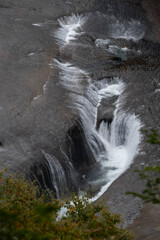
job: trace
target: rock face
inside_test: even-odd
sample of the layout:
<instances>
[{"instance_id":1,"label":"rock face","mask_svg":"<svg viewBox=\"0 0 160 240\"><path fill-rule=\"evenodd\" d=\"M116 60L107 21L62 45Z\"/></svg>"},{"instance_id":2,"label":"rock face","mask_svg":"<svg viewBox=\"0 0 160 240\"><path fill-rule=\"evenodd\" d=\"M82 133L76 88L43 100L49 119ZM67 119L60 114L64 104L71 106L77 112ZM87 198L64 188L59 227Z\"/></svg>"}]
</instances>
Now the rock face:
<instances>
[{"instance_id":1,"label":"rock face","mask_svg":"<svg viewBox=\"0 0 160 240\"><path fill-rule=\"evenodd\" d=\"M1 15L1 40L0 38L1 54L0 68L1 74L1 86L0 90L1 106L1 118L0 116L1 131L0 135L3 148L1 148L1 168L7 167L11 170L15 171L25 172L34 159L40 154L42 149L50 149L56 156L60 153L59 146L64 144L66 133L74 121L73 116L68 110L65 103L66 99L63 89L58 86L58 73L50 68L49 64L54 57L58 54L57 48L53 35L53 31L57 23L56 20L58 16L71 14L73 7L63 1L56 3L52 1L22 1L18 3L15 1L1 1L0 9ZM35 24L42 22L43 27L39 27Z\"/></svg>"},{"instance_id":2,"label":"rock face","mask_svg":"<svg viewBox=\"0 0 160 240\"><path fill-rule=\"evenodd\" d=\"M144 239L151 240L159 240L159 231L160 233L159 224L159 209L160 209L159 205L155 204L155 205L150 204L146 204L140 212L139 216L137 218L132 225L128 227L129 230L134 231L135 235L135 239L138 240Z\"/></svg>"},{"instance_id":3,"label":"rock face","mask_svg":"<svg viewBox=\"0 0 160 240\"><path fill-rule=\"evenodd\" d=\"M91 114L97 114L95 130L98 130L103 122L112 123L118 95L113 95L97 104L96 91L101 90L101 83L104 78L111 82L113 78L123 79L125 86L121 100L121 106L119 110L123 109L126 113L134 113L141 121L144 128L152 128L159 129L160 107L160 41L159 27L160 23L157 1L143 0L132 0L128 1L122 0L93 0L89 1L83 0L58 1L48 0L20 0L1 0L0 7L0 124L0 169L8 167L8 172L16 172L38 180L40 186L53 188L57 197L67 194L69 190L76 192L81 185L88 187L87 178L92 180L92 175L101 175L100 166L96 161L95 156L87 144L86 138L87 134L82 126L78 110L75 106L85 101L85 97L88 93L94 93L92 105L94 110ZM151 146L145 143L145 139L143 139L140 146L140 152L129 169L115 181L102 197L113 211L123 214L124 225L130 224L138 214L142 204L139 200L125 195L125 191L139 191L143 190L143 184L138 180L134 170L141 169L147 165L158 164L160 153L156 146ZM68 20L63 16L70 16L74 13L86 20L84 24L75 30L75 26L71 26L72 33L68 33L68 29L64 28L63 34L66 34L67 44L57 39L55 34L61 23ZM71 70L65 86L60 77L66 72L67 62L71 63ZM85 90L88 82L92 81L92 89ZM79 98L79 103L74 100L75 91ZM77 78L75 83L69 81ZM61 63L62 71L58 67ZM86 175L90 171L91 177ZM67 90L70 85L72 90ZM103 149L103 145L98 147ZM60 174L64 178L59 178ZM72 106L75 101L76 105Z\"/></svg>"}]
</instances>

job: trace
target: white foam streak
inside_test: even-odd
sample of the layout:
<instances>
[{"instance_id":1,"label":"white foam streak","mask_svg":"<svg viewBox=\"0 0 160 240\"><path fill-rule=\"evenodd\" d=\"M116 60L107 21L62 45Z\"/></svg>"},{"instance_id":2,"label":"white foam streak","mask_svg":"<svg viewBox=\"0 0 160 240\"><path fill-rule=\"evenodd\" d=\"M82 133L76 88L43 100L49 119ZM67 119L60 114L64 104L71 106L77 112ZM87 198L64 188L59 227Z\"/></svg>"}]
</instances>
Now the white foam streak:
<instances>
[{"instance_id":1,"label":"white foam streak","mask_svg":"<svg viewBox=\"0 0 160 240\"><path fill-rule=\"evenodd\" d=\"M60 28L56 31L55 36L57 38L58 42L59 45L62 46L68 44L72 41L76 40L77 37L83 33L83 29L82 28L84 23L86 22L87 18L87 17L81 14L81 15L76 14L78 15L73 14L72 16L66 17L65 17L58 19L58 22L60 26Z\"/></svg>"},{"instance_id":2,"label":"white foam streak","mask_svg":"<svg viewBox=\"0 0 160 240\"><path fill-rule=\"evenodd\" d=\"M56 191L56 194L57 198L60 198L60 193L61 189L66 188L66 181L67 183L65 173L63 168L59 161L54 157L50 155L44 151L42 151L44 155L49 166L49 170L51 171L51 177L52 183Z\"/></svg>"},{"instance_id":3,"label":"white foam streak","mask_svg":"<svg viewBox=\"0 0 160 240\"><path fill-rule=\"evenodd\" d=\"M28 56L32 56L36 53L31 53L29 54L28 55Z\"/></svg>"},{"instance_id":4,"label":"white foam streak","mask_svg":"<svg viewBox=\"0 0 160 240\"><path fill-rule=\"evenodd\" d=\"M112 24L110 31L110 36L116 39L123 39L137 41L143 38L144 34L145 34L145 30L144 26L140 21L133 19L132 19L129 21L125 21L121 22L113 16L112 17L112 22L115 24Z\"/></svg>"},{"instance_id":5,"label":"white foam streak","mask_svg":"<svg viewBox=\"0 0 160 240\"><path fill-rule=\"evenodd\" d=\"M45 23L33 23L32 25L34 26L41 27L45 25Z\"/></svg>"}]
</instances>

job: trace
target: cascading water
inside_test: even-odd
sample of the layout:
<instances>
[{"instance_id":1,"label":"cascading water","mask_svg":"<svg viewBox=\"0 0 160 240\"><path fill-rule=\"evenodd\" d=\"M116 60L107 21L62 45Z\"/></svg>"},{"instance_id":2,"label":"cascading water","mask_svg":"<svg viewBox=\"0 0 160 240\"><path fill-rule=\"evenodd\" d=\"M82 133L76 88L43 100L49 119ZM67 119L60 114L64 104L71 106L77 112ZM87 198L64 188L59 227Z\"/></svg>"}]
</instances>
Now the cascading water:
<instances>
[{"instance_id":1,"label":"cascading water","mask_svg":"<svg viewBox=\"0 0 160 240\"><path fill-rule=\"evenodd\" d=\"M55 191L56 193L56 197L59 198L60 198L60 191L62 185L64 189L68 187L66 185L67 181L64 170L62 166L58 160L54 157L53 157L47 153L43 151L43 153L46 159L48 164L49 164L49 168L51 172L51 180L54 186Z\"/></svg>"},{"instance_id":2,"label":"cascading water","mask_svg":"<svg viewBox=\"0 0 160 240\"><path fill-rule=\"evenodd\" d=\"M63 166L62 165L56 158L55 156L52 156L48 153L43 150L42 149L43 158L44 156L43 161L37 163L37 165L35 164L31 167L30 176L32 178L36 180L37 184L45 189L49 189L48 188L54 191L55 195L56 198L60 198L60 196L65 194L64 188L66 191L67 187L67 182L66 173Z\"/></svg>"},{"instance_id":3,"label":"cascading water","mask_svg":"<svg viewBox=\"0 0 160 240\"><path fill-rule=\"evenodd\" d=\"M86 21L89 16L79 15L74 15L74 14L70 17L66 17L58 19L58 22L60 26L61 26L56 33L56 38L58 42L59 45L62 46L68 44L69 42L74 40L83 33L82 27L83 25Z\"/></svg>"},{"instance_id":4,"label":"cascading water","mask_svg":"<svg viewBox=\"0 0 160 240\"><path fill-rule=\"evenodd\" d=\"M83 176L90 186L98 186L100 190L92 199L93 202L100 197L107 189L131 164L136 154L137 154L141 136L139 131L141 126L139 119L133 114L127 113L122 110L122 97L125 86L121 78L116 77L110 78L105 78L100 81L92 81L88 73L68 62L59 61L54 59L53 67L58 67L60 74L60 82L67 91L70 97L70 108L78 115L79 123L82 127L87 145L92 153L94 159L93 164L98 163L100 167L93 174L88 173ZM88 16L78 15L72 15L72 16L59 19L60 28L56 31L55 36L60 46L75 44L80 36L85 33L84 31L86 22L92 19L93 15ZM110 38L123 38L129 40L131 39L135 41L139 40L144 34L143 26L137 21L132 19L127 23L122 24L117 20L107 29ZM126 57L126 52L130 50L126 47L121 48L115 45L109 45L112 39L97 39L95 42L95 46L105 48L105 45L109 46L104 50L110 52L124 60ZM108 17L103 15L103 18L108 19ZM123 25L123 28L116 27Z\"/></svg>"},{"instance_id":5,"label":"cascading water","mask_svg":"<svg viewBox=\"0 0 160 240\"><path fill-rule=\"evenodd\" d=\"M74 172L74 170L72 164L65 153L64 153L62 149L61 148L61 152L63 156L63 159L61 159L61 162L53 155L43 150L41 150L41 154L39 159L38 161L33 163L33 164L30 168L30 172L28 177L34 180L36 180L37 184L44 189L48 190L49 189L53 191L56 198L60 198L62 196L68 196L69 191L77 191L76 182L76 178ZM50 190L49 193L50 195Z\"/></svg>"},{"instance_id":6,"label":"cascading water","mask_svg":"<svg viewBox=\"0 0 160 240\"><path fill-rule=\"evenodd\" d=\"M140 142L140 135L139 131L141 126L140 122L137 117L133 114L127 114L122 111L118 112L118 105L116 111L114 112L114 116L113 121L109 127L108 123L102 122L99 129L99 133L102 137L106 144L107 158L104 154L100 155L101 159L101 163L104 174L102 178L106 179L106 184L102 187L100 191L93 199L94 200L98 199L108 188L112 183L114 181L129 167L138 151L138 146Z\"/></svg>"},{"instance_id":7,"label":"cascading water","mask_svg":"<svg viewBox=\"0 0 160 240\"><path fill-rule=\"evenodd\" d=\"M115 179L116 179L130 166L137 151L140 140L140 135L139 130L141 126L140 122L134 114L128 114L121 110L120 110L120 97L125 86L121 79L117 78L109 79L104 79L100 82L92 82L87 73L75 67L68 63L61 63L56 60L55 62L60 69L60 82L69 92L73 105L71 107L75 110L79 117L85 136L87 142L92 152L96 162L99 162L101 168L95 176L85 176L89 184L94 186L98 185L103 186L97 195L92 199L95 200L103 194ZM97 126L98 121L100 121L98 128ZM103 113L99 113L100 110Z\"/></svg>"},{"instance_id":8,"label":"cascading water","mask_svg":"<svg viewBox=\"0 0 160 240\"><path fill-rule=\"evenodd\" d=\"M145 31L143 24L139 21L132 19L130 21L126 22L123 21L121 22L114 17L113 18L112 16L113 20L112 26L110 31L111 33L111 37L115 38L116 39L123 39L137 41L141 39L144 35Z\"/></svg>"}]
</instances>

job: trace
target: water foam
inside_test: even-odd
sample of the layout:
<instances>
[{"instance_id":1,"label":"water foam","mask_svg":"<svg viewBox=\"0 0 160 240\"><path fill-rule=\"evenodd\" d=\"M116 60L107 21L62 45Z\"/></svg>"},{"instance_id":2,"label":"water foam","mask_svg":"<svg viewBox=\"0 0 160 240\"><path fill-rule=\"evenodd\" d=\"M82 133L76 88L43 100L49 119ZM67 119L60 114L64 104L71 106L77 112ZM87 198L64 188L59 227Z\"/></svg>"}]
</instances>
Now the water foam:
<instances>
[{"instance_id":1,"label":"water foam","mask_svg":"<svg viewBox=\"0 0 160 240\"><path fill-rule=\"evenodd\" d=\"M140 133L141 124L138 118L133 114L127 114L122 111L118 112L116 109L114 119L111 125L111 129L110 130L106 123L102 123L99 130L99 134L105 139L107 152L107 159L102 154L101 159L102 159L101 163L103 168L105 172L101 180L102 182L106 178L106 183L101 189L98 194L91 199L93 201L97 200L109 187L117 178L129 168L132 163L134 158L138 152L138 146L140 142L141 138ZM117 108L118 110L118 105Z\"/></svg>"},{"instance_id":2,"label":"water foam","mask_svg":"<svg viewBox=\"0 0 160 240\"><path fill-rule=\"evenodd\" d=\"M60 28L56 31L55 36L59 45L62 46L68 44L72 41L76 40L78 36L80 36L83 32L83 26L89 16L90 15L86 16L82 14L81 15L77 14L78 15L74 14L71 16L65 17L58 19L58 22L60 26Z\"/></svg>"},{"instance_id":3,"label":"water foam","mask_svg":"<svg viewBox=\"0 0 160 240\"><path fill-rule=\"evenodd\" d=\"M90 200L96 201L107 189L131 164L138 150L138 146L140 142L140 135L139 130L141 126L139 119L133 114L126 113L120 109L120 100L119 98L123 92L124 84L122 80L118 78L113 78L112 80L106 79L98 83L91 80L86 72L68 63L62 63L55 61L60 69L60 82L69 92L73 104L72 109L74 109L79 117L84 131L86 140L91 150L96 161L100 163L101 167L99 177L95 176L87 179L90 185L103 185L97 195ZM116 105L113 117L113 121L110 125L106 120L102 120L98 130L96 127L99 106L100 108L103 101L109 101L115 96L119 99L112 105Z\"/></svg>"},{"instance_id":4,"label":"water foam","mask_svg":"<svg viewBox=\"0 0 160 240\"><path fill-rule=\"evenodd\" d=\"M139 21L135 19L132 19L128 21L122 21L122 22L118 19L116 19L113 15L112 18L112 22L113 22L110 27L110 36L116 39L124 39L129 40L138 41L143 38L143 37L145 33L145 28L143 24Z\"/></svg>"},{"instance_id":5,"label":"water foam","mask_svg":"<svg viewBox=\"0 0 160 240\"><path fill-rule=\"evenodd\" d=\"M70 104L71 109L78 115L79 122L83 128L86 141L95 159L100 165L100 169L97 169L97 174L87 176L86 179L90 185L96 185L100 187L100 192L89 201L94 201L98 199L118 177L128 169L132 163L134 158L138 152L138 148L141 138L140 132L141 124L139 119L133 114L124 112L121 107L121 96L125 87L125 85L121 78L104 79L98 82L91 80L88 73L69 63L65 63L54 60L54 64L60 69L60 83L68 92L71 99ZM95 43L97 47L101 47L110 52L124 59L126 58L126 53L131 50L127 48L121 48L115 45L110 44L112 39L123 39L137 41L144 37L145 31L144 25L137 20L133 19L121 21L112 15L102 15L106 23L106 39L97 39ZM55 36L60 46L75 43L78 38L84 31L85 27L84 25L88 19L93 25L94 15L84 15L80 14L62 18L58 20L60 27L56 32Z\"/></svg>"}]
</instances>

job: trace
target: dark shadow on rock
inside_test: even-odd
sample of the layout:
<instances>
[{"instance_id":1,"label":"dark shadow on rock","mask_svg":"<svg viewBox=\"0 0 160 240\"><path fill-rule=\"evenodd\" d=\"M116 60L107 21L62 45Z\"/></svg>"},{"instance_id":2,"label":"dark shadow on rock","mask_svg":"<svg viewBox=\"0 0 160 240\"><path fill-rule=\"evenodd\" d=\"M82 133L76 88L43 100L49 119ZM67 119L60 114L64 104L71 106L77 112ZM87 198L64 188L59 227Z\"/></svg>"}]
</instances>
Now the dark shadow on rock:
<instances>
[{"instance_id":1,"label":"dark shadow on rock","mask_svg":"<svg viewBox=\"0 0 160 240\"><path fill-rule=\"evenodd\" d=\"M73 127L68 133L68 137L70 141L70 158L73 164L73 165L77 171L82 171L85 169L89 168L95 164L96 164L96 160L93 155L92 151L91 151L88 143L85 137L84 131L80 125L81 124L78 124L74 126Z\"/></svg>"}]
</instances>

